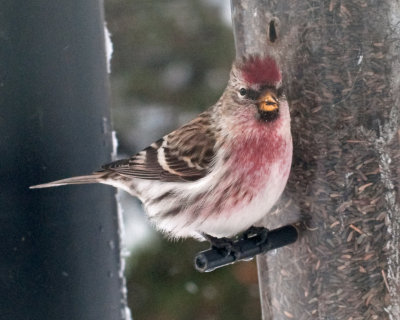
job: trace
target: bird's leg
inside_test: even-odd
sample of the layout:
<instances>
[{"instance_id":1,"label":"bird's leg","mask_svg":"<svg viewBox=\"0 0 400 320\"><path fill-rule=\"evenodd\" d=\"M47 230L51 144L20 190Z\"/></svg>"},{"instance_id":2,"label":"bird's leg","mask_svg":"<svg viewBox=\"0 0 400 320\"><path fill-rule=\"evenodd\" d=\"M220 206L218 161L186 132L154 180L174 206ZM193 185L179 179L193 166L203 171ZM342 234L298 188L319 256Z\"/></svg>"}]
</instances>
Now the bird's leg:
<instances>
[{"instance_id":1,"label":"bird's leg","mask_svg":"<svg viewBox=\"0 0 400 320\"><path fill-rule=\"evenodd\" d=\"M204 233L202 234L205 239L210 242L211 246L211 248L218 250L219 250L226 252L226 256L232 253L236 252L240 249L234 244L234 240L229 238L224 238L226 237L220 238L214 237L210 235Z\"/></svg>"},{"instance_id":2,"label":"bird's leg","mask_svg":"<svg viewBox=\"0 0 400 320\"><path fill-rule=\"evenodd\" d=\"M245 240L252 237L259 237L259 242L258 240L257 245L259 245L263 243L267 240L269 231L268 229L263 227L259 227L251 226L249 229L244 232L243 233L241 239L245 239Z\"/></svg>"}]
</instances>

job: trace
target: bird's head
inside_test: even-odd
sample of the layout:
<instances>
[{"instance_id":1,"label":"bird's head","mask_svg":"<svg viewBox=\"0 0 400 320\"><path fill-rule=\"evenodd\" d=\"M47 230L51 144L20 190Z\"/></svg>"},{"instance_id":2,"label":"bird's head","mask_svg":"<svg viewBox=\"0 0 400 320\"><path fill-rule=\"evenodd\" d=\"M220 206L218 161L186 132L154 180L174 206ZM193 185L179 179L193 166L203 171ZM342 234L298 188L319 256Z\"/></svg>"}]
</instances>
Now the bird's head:
<instances>
[{"instance_id":1,"label":"bird's head","mask_svg":"<svg viewBox=\"0 0 400 320\"><path fill-rule=\"evenodd\" d=\"M279 118L281 114L283 101L282 79L280 71L276 62L272 57L266 56L248 56L235 61L233 65L228 86L225 94L225 99L229 101L225 106L228 110L227 111L255 116L258 121L265 122L273 122Z\"/></svg>"}]
</instances>

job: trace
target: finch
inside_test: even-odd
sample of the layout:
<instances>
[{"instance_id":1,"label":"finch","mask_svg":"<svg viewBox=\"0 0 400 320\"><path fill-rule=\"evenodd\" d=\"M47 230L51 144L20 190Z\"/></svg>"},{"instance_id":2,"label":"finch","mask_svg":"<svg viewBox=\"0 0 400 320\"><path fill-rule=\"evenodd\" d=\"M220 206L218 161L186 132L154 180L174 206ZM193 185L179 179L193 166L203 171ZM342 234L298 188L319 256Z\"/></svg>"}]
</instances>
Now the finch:
<instances>
[{"instance_id":1,"label":"finch","mask_svg":"<svg viewBox=\"0 0 400 320\"><path fill-rule=\"evenodd\" d=\"M237 59L233 64L227 86L217 103L180 128L166 135L129 159L120 160L104 165L100 170L89 175L74 177L34 186L30 188L43 188L73 184L103 183L122 189L141 200L150 221L160 230L173 238L193 237L198 239L232 237L250 228L267 214L283 192L290 172L292 156L292 139L290 129L290 115L287 101L283 93L281 73L275 60L268 56L251 55Z\"/></svg>"}]
</instances>

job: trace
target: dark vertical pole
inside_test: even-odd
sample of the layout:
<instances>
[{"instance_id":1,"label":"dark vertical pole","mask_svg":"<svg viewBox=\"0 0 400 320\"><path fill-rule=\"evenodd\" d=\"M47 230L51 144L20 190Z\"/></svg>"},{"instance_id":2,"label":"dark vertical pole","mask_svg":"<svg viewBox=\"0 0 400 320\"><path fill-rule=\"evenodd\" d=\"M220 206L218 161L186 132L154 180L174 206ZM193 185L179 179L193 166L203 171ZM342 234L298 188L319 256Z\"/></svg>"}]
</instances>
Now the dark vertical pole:
<instances>
[{"instance_id":1,"label":"dark vertical pole","mask_svg":"<svg viewBox=\"0 0 400 320\"><path fill-rule=\"evenodd\" d=\"M300 238L296 243L258 258L259 275L264 319L400 319L400 208L399 204L400 164L400 83L399 28L400 6L394 1L331 0L317 1L232 0L232 8L237 54L252 52L266 52L277 56L283 69L284 80L291 110L294 147L293 167L287 188L275 214L266 216L265 224L271 228L299 220Z\"/></svg>"},{"instance_id":2,"label":"dark vertical pole","mask_svg":"<svg viewBox=\"0 0 400 320\"><path fill-rule=\"evenodd\" d=\"M113 189L103 186L79 186L42 190L28 190L30 185L65 177L89 173L110 159L112 148L108 103L109 97L104 48L103 19L102 3L96 0L40 0L36 1L2 0L0 6L0 252L0 319L8 320L81 319L122 319L124 306L122 300L117 214Z\"/></svg>"}]
</instances>

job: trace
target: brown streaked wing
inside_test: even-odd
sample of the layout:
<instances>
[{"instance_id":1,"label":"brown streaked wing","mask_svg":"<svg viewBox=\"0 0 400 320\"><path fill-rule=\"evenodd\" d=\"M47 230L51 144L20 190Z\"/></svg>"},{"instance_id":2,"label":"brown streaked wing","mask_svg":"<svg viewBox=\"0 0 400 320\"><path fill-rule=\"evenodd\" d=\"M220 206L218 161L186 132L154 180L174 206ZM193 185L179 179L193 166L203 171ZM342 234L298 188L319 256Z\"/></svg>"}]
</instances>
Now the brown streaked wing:
<instances>
[{"instance_id":1,"label":"brown streaked wing","mask_svg":"<svg viewBox=\"0 0 400 320\"><path fill-rule=\"evenodd\" d=\"M172 182L195 181L206 176L210 169L214 155L215 136L210 128L211 124L210 115L205 112L184 126L172 132L129 159L116 161L103 166L103 170L109 170L124 175L142 179ZM158 162L158 152L161 147L163 148L165 161L164 167Z\"/></svg>"}]
</instances>

